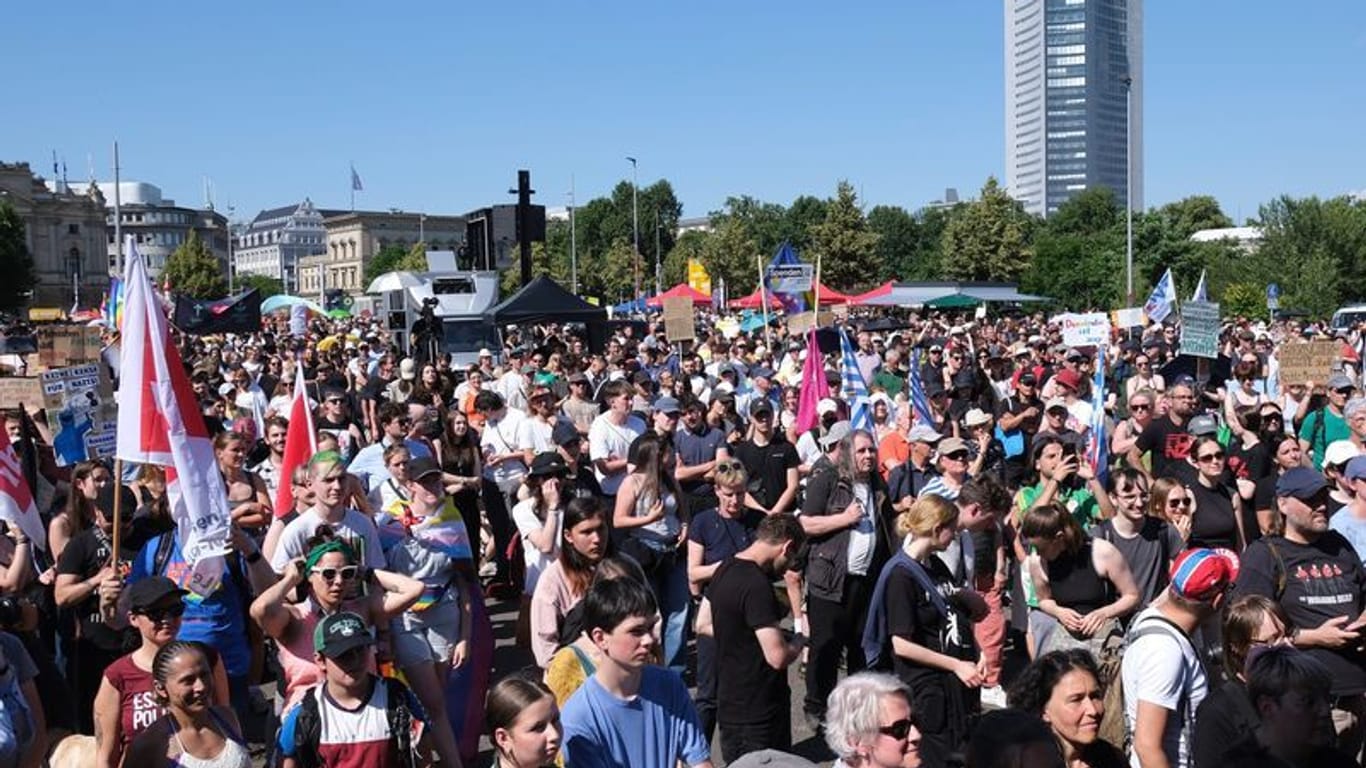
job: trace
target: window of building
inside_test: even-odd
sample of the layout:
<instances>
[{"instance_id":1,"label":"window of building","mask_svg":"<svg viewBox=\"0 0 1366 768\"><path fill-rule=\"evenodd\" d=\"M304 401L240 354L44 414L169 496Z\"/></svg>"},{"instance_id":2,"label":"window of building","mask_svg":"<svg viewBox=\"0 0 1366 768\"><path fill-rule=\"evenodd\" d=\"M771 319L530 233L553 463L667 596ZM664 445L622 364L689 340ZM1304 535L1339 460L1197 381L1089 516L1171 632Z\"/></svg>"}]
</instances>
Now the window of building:
<instances>
[{"instance_id":1,"label":"window of building","mask_svg":"<svg viewBox=\"0 0 1366 768\"><path fill-rule=\"evenodd\" d=\"M68 224L68 235L79 235L79 224L72 224Z\"/></svg>"}]
</instances>

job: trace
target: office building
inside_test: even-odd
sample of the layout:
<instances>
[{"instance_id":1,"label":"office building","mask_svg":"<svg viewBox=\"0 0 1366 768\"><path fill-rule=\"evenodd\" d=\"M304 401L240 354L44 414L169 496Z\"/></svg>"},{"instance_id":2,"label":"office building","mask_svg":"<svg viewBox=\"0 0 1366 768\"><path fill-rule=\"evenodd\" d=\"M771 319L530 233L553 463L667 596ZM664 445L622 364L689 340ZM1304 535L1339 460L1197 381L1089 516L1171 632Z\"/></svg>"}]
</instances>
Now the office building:
<instances>
[{"instance_id":1,"label":"office building","mask_svg":"<svg viewBox=\"0 0 1366 768\"><path fill-rule=\"evenodd\" d=\"M1005 137L1007 190L1032 213L1047 216L1076 193L1096 185L1110 187L1119 203L1141 211L1143 198L1143 138L1142 0L1005 0ZM1126 148L1126 116L1129 142Z\"/></svg>"},{"instance_id":2,"label":"office building","mask_svg":"<svg viewBox=\"0 0 1366 768\"><path fill-rule=\"evenodd\" d=\"M342 212L317 209L309 198L299 203L261 211L246 227L237 233L234 260L236 275L257 274L280 280L287 295L297 293L299 289L298 275L299 259L322 252L326 247L326 230L323 223L325 217Z\"/></svg>"}]
</instances>

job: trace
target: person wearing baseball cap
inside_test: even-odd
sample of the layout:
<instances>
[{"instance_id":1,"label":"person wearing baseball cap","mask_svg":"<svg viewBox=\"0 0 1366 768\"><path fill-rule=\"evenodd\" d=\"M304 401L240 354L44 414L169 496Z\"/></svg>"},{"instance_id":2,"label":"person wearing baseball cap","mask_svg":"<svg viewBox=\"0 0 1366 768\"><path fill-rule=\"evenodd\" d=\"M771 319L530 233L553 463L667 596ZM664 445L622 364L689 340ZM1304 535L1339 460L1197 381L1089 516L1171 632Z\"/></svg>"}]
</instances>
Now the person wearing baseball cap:
<instances>
[{"instance_id":1,"label":"person wearing baseball cap","mask_svg":"<svg viewBox=\"0 0 1366 768\"><path fill-rule=\"evenodd\" d=\"M1279 604L1290 620L1293 645L1307 651L1331 673L1335 708L1350 711L1359 706L1366 689L1366 654L1362 650L1362 639L1366 631L1366 594L1361 585L1366 584L1366 571L1351 542L1330 525L1328 486L1323 477L1307 467L1295 467L1284 472L1276 482L1276 504L1284 523L1284 532L1255 541L1242 553L1243 570L1237 581L1234 596L1262 595ZM1366 476L1366 459L1357 458L1348 463L1348 474ZM1360 740L1344 744L1340 737L1338 746L1354 756L1361 748ZM1332 519L1357 514L1350 507L1337 512ZM1366 484L1366 480L1352 480L1355 486Z\"/></svg>"},{"instance_id":2,"label":"person wearing baseball cap","mask_svg":"<svg viewBox=\"0 0 1366 768\"><path fill-rule=\"evenodd\" d=\"M277 744L280 755L297 763L306 754L311 764L324 768L361 764L377 755L410 755L413 729L390 730L390 722L415 723L424 711L405 684L394 678L383 678L370 671L374 640L365 621L358 614L342 611L319 620L312 637L317 661L325 676L322 684L307 691L300 705L292 708L282 721ZM438 738L436 748L443 761L460 759L458 753L448 754ZM428 725L436 736L443 730L435 717L429 717ZM454 746L453 740L444 745L448 749ZM380 760L375 766L390 764ZM444 732L450 734L449 723Z\"/></svg>"},{"instance_id":3,"label":"person wearing baseball cap","mask_svg":"<svg viewBox=\"0 0 1366 768\"><path fill-rule=\"evenodd\" d=\"M1128 732L1134 734L1133 753L1141 765L1193 766L1196 711L1210 690L1203 659L1205 651L1203 640L1198 646L1193 639L1199 626L1220 613L1241 570L1238 554L1226 549L1196 548L1180 553L1172 564L1168 589L1147 608L1138 614L1130 625L1121 666L1121 681L1125 704L1125 718Z\"/></svg>"},{"instance_id":4,"label":"person wearing baseball cap","mask_svg":"<svg viewBox=\"0 0 1366 768\"><path fill-rule=\"evenodd\" d=\"M1352 381L1346 374L1337 373L1330 376L1325 384L1326 400L1323 406L1306 414L1299 431L1299 436L1306 449L1311 455L1315 469L1322 469L1325 462L1325 453L1328 446L1337 441L1350 439L1352 434L1345 417L1345 407L1355 391Z\"/></svg>"}]
</instances>

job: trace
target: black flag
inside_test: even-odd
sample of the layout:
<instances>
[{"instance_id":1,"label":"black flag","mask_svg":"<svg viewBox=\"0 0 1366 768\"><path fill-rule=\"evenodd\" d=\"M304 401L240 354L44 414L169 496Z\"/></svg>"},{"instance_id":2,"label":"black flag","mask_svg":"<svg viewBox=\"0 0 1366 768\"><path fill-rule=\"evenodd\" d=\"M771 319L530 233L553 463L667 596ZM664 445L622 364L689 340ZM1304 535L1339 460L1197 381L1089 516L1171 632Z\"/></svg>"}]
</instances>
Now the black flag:
<instances>
[{"instance_id":1,"label":"black flag","mask_svg":"<svg viewBox=\"0 0 1366 768\"><path fill-rule=\"evenodd\" d=\"M223 333L252 333L261 330L261 298L257 289L252 289L240 295L216 300L202 300L176 294L174 322L177 327L186 334L205 335Z\"/></svg>"}]
</instances>

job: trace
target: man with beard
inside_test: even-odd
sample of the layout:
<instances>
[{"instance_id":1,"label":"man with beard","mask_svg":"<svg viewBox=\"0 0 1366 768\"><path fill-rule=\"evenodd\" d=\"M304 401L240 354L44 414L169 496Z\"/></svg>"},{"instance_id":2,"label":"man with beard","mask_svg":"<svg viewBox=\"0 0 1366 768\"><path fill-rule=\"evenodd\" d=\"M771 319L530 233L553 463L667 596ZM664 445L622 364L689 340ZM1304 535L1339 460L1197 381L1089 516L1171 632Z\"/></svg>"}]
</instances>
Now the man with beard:
<instances>
[{"instance_id":1,"label":"man with beard","mask_svg":"<svg viewBox=\"0 0 1366 768\"><path fill-rule=\"evenodd\" d=\"M1187 432L1187 422L1196 413L1196 396L1193 383L1183 380L1173 385L1169 391L1170 406L1167 415L1153 420L1140 434L1134 447L1129 451L1127 458L1130 465L1141 469L1144 465L1142 457L1146 452L1151 458L1151 478L1171 477L1186 461L1195 437Z\"/></svg>"},{"instance_id":2,"label":"man with beard","mask_svg":"<svg viewBox=\"0 0 1366 768\"><path fill-rule=\"evenodd\" d=\"M785 612L773 592L772 582L784 574L805 543L806 535L796 517L785 513L765 517L756 529L754 542L716 569L709 592L718 657L718 718L723 756L729 763L750 752L763 749L787 750L791 747L790 694L786 668L799 657L806 640L802 634L788 636L778 626Z\"/></svg>"}]
</instances>

